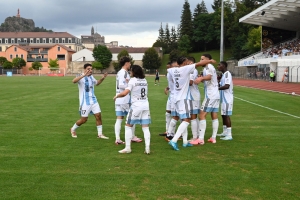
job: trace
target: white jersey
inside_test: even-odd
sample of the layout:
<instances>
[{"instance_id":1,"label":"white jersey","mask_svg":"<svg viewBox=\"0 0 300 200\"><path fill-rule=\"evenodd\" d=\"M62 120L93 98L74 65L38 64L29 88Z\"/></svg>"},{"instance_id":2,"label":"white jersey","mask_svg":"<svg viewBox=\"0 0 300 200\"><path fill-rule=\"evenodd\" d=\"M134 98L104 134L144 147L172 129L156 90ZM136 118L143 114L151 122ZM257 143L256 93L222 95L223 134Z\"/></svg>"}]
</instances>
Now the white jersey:
<instances>
[{"instance_id":1,"label":"white jersey","mask_svg":"<svg viewBox=\"0 0 300 200\"><path fill-rule=\"evenodd\" d=\"M205 98L210 99L220 99L220 94L218 89L218 85L217 74L215 69L213 65L209 64L203 69L203 76L211 75L211 80L205 81L204 82L204 86Z\"/></svg>"},{"instance_id":2,"label":"white jersey","mask_svg":"<svg viewBox=\"0 0 300 200\"><path fill-rule=\"evenodd\" d=\"M191 94L192 100L197 101L201 100L200 99L200 92L198 86L198 85L193 83L190 87ZM192 74L190 74L190 80L195 81L193 80L197 79L198 75L198 70L197 72L196 68Z\"/></svg>"},{"instance_id":3,"label":"white jersey","mask_svg":"<svg viewBox=\"0 0 300 200\"><path fill-rule=\"evenodd\" d=\"M122 68L117 74L116 79L116 95L124 91L127 86L128 86L128 82L130 78L129 72ZM130 96L129 94L124 97L116 99L115 104L128 104L130 101Z\"/></svg>"},{"instance_id":4,"label":"white jersey","mask_svg":"<svg viewBox=\"0 0 300 200\"><path fill-rule=\"evenodd\" d=\"M89 75L91 76L86 76L81 79L76 83L78 83L79 93L79 99L80 107L82 107L84 105L91 105L97 103L97 99L94 93L94 85L98 84L97 83L97 80L92 76L94 75ZM80 74L76 77L83 75L84 74Z\"/></svg>"},{"instance_id":5,"label":"white jersey","mask_svg":"<svg viewBox=\"0 0 300 200\"><path fill-rule=\"evenodd\" d=\"M135 77L129 80L131 81L128 82L128 86L126 89L130 90L131 96L131 109L139 108L137 109L139 110L149 110L149 104L147 94L148 96L148 84L146 80L147 79L143 79L135 78Z\"/></svg>"},{"instance_id":6,"label":"white jersey","mask_svg":"<svg viewBox=\"0 0 300 200\"><path fill-rule=\"evenodd\" d=\"M193 72L195 68L195 64L191 64L186 66L173 68L168 69L168 73L170 73L170 77L171 76L174 83L174 102L176 102L180 100L185 100L183 99L191 100L190 87L189 89L190 74L193 73Z\"/></svg>"},{"instance_id":7,"label":"white jersey","mask_svg":"<svg viewBox=\"0 0 300 200\"><path fill-rule=\"evenodd\" d=\"M220 90L221 102L222 104L222 102L227 103L232 103L233 101L233 85L232 76L230 72L228 71L226 71L222 76L220 83L220 86L223 86L227 84L231 85L230 86L228 89L224 90Z\"/></svg>"},{"instance_id":8,"label":"white jersey","mask_svg":"<svg viewBox=\"0 0 300 200\"><path fill-rule=\"evenodd\" d=\"M171 73L167 73L167 77L169 90L169 100L173 101L174 93L174 83L170 74Z\"/></svg>"}]
</instances>

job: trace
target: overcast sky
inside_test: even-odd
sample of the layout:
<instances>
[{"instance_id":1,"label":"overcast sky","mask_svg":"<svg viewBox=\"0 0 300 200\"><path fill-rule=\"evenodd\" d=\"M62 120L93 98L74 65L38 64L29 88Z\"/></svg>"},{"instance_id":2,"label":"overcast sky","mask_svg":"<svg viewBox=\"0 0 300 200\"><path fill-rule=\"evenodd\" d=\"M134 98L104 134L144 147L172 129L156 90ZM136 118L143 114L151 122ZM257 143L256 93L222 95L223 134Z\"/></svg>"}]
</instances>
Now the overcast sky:
<instances>
[{"instance_id":1,"label":"overcast sky","mask_svg":"<svg viewBox=\"0 0 300 200\"><path fill-rule=\"evenodd\" d=\"M169 27L174 26L177 28L180 22L181 14L185 0L80 0L5 0L1 1L0 23L3 23L7 17L16 15L19 7L21 17L34 20L35 26L50 29L56 32L67 32L80 38L81 35L90 35L92 26L100 35L105 36L105 42L118 41L120 45L126 45L136 47L150 47L156 40L158 36L158 30L162 22L164 29L167 22ZM203 0L188 0L192 14L196 6ZM211 7L213 0L204 0L209 13L213 11Z\"/></svg>"}]
</instances>

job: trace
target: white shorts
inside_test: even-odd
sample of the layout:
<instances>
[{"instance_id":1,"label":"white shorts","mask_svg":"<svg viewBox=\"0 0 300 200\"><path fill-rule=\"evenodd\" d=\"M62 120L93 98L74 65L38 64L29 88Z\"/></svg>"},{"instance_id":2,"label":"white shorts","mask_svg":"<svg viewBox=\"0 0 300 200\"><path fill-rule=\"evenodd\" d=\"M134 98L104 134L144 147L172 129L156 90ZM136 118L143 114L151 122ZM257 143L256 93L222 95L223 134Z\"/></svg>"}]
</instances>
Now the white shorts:
<instances>
[{"instance_id":1,"label":"white shorts","mask_svg":"<svg viewBox=\"0 0 300 200\"><path fill-rule=\"evenodd\" d=\"M147 125L151 123L150 111L148 110L136 110L130 109L126 119L126 124L132 124L130 125L136 124Z\"/></svg>"},{"instance_id":2,"label":"white shorts","mask_svg":"<svg viewBox=\"0 0 300 200\"><path fill-rule=\"evenodd\" d=\"M176 102L175 105L176 112L177 112L180 119L184 119L191 118L190 111L190 107L191 103L189 102L192 100L180 100Z\"/></svg>"},{"instance_id":3,"label":"white shorts","mask_svg":"<svg viewBox=\"0 0 300 200\"><path fill-rule=\"evenodd\" d=\"M206 112L218 112L219 110L220 99L209 99L205 98L203 101L202 105L200 110Z\"/></svg>"},{"instance_id":4,"label":"white shorts","mask_svg":"<svg viewBox=\"0 0 300 200\"><path fill-rule=\"evenodd\" d=\"M233 103L228 103L222 102L221 105L221 115L231 116L232 114L233 107Z\"/></svg>"},{"instance_id":5,"label":"white shorts","mask_svg":"<svg viewBox=\"0 0 300 200\"><path fill-rule=\"evenodd\" d=\"M115 104L115 108L116 116L123 116L123 117L127 115L130 107L130 104Z\"/></svg>"},{"instance_id":6,"label":"white shorts","mask_svg":"<svg viewBox=\"0 0 300 200\"><path fill-rule=\"evenodd\" d=\"M200 101L198 100L192 100L191 102L190 100L190 105L191 103L190 108L191 109L190 112L192 114L199 114L200 112Z\"/></svg>"},{"instance_id":7,"label":"white shorts","mask_svg":"<svg viewBox=\"0 0 300 200\"><path fill-rule=\"evenodd\" d=\"M171 116L173 117L174 116L178 116L178 112L177 114L175 107L175 103L170 99L168 99L166 106L166 110L171 111Z\"/></svg>"},{"instance_id":8,"label":"white shorts","mask_svg":"<svg viewBox=\"0 0 300 200\"><path fill-rule=\"evenodd\" d=\"M96 114L101 112L100 105L97 103L89 105L84 105L79 108L79 110L81 117L88 117L89 114Z\"/></svg>"}]
</instances>

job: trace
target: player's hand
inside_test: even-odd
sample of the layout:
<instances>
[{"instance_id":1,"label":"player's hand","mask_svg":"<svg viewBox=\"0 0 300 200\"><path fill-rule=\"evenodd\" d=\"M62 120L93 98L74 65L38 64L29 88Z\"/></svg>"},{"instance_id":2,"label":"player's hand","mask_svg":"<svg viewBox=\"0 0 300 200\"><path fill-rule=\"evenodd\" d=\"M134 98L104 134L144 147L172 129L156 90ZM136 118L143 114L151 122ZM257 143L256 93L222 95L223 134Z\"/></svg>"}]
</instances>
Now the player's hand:
<instances>
[{"instance_id":1,"label":"player's hand","mask_svg":"<svg viewBox=\"0 0 300 200\"><path fill-rule=\"evenodd\" d=\"M113 99L115 101L117 97L118 96L114 96Z\"/></svg>"},{"instance_id":2,"label":"player's hand","mask_svg":"<svg viewBox=\"0 0 300 200\"><path fill-rule=\"evenodd\" d=\"M106 78L108 74L107 72L105 73L104 73L103 77Z\"/></svg>"},{"instance_id":3,"label":"player's hand","mask_svg":"<svg viewBox=\"0 0 300 200\"><path fill-rule=\"evenodd\" d=\"M216 63L216 61L212 59L211 58L211 63L214 64Z\"/></svg>"},{"instance_id":4,"label":"player's hand","mask_svg":"<svg viewBox=\"0 0 300 200\"><path fill-rule=\"evenodd\" d=\"M194 80L194 84L195 84L199 85L198 84L203 81L203 77L201 76L199 77Z\"/></svg>"}]
</instances>

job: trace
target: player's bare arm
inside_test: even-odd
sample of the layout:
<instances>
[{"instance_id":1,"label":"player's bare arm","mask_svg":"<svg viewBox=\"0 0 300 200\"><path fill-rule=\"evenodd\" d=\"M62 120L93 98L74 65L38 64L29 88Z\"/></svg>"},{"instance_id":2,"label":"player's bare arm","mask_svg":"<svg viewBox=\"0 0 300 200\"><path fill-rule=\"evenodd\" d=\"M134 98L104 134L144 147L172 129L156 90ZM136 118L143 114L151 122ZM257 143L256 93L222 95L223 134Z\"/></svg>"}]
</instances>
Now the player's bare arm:
<instances>
[{"instance_id":1,"label":"player's bare arm","mask_svg":"<svg viewBox=\"0 0 300 200\"><path fill-rule=\"evenodd\" d=\"M229 89L230 85L231 84L226 84L223 86L219 87L219 90L224 90Z\"/></svg>"},{"instance_id":2,"label":"player's bare arm","mask_svg":"<svg viewBox=\"0 0 300 200\"><path fill-rule=\"evenodd\" d=\"M113 100L117 100L115 99L118 98L126 96L130 91L129 89L125 89L124 91L120 93L115 96L114 96Z\"/></svg>"},{"instance_id":3,"label":"player's bare arm","mask_svg":"<svg viewBox=\"0 0 300 200\"><path fill-rule=\"evenodd\" d=\"M96 86L100 85L104 80L107 76L109 74L107 73L108 72L104 73L103 77L97 81L97 82Z\"/></svg>"},{"instance_id":4,"label":"player's bare arm","mask_svg":"<svg viewBox=\"0 0 300 200\"><path fill-rule=\"evenodd\" d=\"M215 64L216 62L216 61L212 59L210 60L200 60L199 62L195 63L195 67L206 66L204 65L211 64Z\"/></svg>"},{"instance_id":5,"label":"player's bare arm","mask_svg":"<svg viewBox=\"0 0 300 200\"><path fill-rule=\"evenodd\" d=\"M195 79L194 83L196 84L200 84L199 83L204 81L211 80L212 75L211 77L211 75L207 75L205 76L201 76L196 79Z\"/></svg>"},{"instance_id":6,"label":"player's bare arm","mask_svg":"<svg viewBox=\"0 0 300 200\"><path fill-rule=\"evenodd\" d=\"M82 75L79 76L74 78L72 81L74 83L76 83L80 80L86 76L88 76L92 74L92 70L87 68Z\"/></svg>"}]
</instances>

